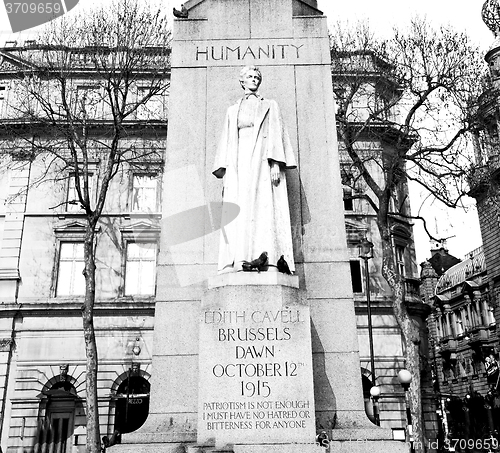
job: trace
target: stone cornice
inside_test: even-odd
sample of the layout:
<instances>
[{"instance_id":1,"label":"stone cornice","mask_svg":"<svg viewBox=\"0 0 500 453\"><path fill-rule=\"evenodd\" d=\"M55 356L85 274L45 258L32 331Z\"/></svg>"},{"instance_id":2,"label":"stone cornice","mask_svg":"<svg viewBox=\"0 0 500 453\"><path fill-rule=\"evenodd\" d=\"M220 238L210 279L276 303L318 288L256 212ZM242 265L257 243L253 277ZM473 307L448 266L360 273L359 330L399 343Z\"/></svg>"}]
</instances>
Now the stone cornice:
<instances>
[{"instance_id":1,"label":"stone cornice","mask_svg":"<svg viewBox=\"0 0 500 453\"><path fill-rule=\"evenodd\" d=\"M24 317L36 317L73 316L81 316L81 307L83 303L83 297L77 300L67 301L57 300L57 303L51 303L46 301L38 303L26 303L18 304L0 305L0 314L4 317L9 315L12 316L18 314ZM125 300L118 302L96 302L94 309L95 316L105 316L109 315L118 316L143 315L154 315L155 305L155 300L150 300L142 302L129 301Z\"/></svg>"},{"instance_id":2,"label":"stone cornice","mask_svg":"<svg viewBox=\"0 0 500 453\"><path fill-rule=\"evenodd\" d=\"M19 280L20 278L19 270L16 268L9 269L7 268L0 268L0 280Z\"/></svg>"},{"instance_id":3,"label":"stone cornice","mask_svg":"<svg viewBox=\"0 0 500 453\"><path fill-rule=\"evenodd\" d=\"M418 317L423 320L425 320L431 312L432 310L430 306L424 303L420 302L406 302L405 300L405 304L409 314L412 316Z\"/></svg>"}]
</instances>

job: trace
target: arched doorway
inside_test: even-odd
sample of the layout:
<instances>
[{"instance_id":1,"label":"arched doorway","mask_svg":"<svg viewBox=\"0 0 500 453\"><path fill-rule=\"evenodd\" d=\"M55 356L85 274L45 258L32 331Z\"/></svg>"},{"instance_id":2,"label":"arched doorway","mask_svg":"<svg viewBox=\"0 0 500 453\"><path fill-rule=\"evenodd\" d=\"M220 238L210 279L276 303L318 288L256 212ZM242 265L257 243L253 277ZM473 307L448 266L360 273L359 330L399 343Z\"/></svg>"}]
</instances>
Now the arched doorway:
<instances>
[{"instance_id":1,"label":"arched doorway","mask_svg":"<svg viewBox=\"0 0 500 453\"><path fill-rule=\"evenodd\" d=\"M34 450L43 453L71 453L74 425L76 402L78 398L75 387L69 381L61 381L55 383L47 390L42 391L41 396L42 400L41 403L45 410L45 416L41 422L38 441L38 448Z\"/></svg>"},{"instance_id":2,"label":"arched doorway","mask_svg":"<svg viewBox=\"0 0 500 453\"><path fill-rule=\"evenodd\" d=\"M121 434L135 431L142 426L148 417L149 407L150 383L142 376L133 374L129 372L124 380L118 387L116 394L115 419L115 430Z\"/></svg>"}]
</instances>

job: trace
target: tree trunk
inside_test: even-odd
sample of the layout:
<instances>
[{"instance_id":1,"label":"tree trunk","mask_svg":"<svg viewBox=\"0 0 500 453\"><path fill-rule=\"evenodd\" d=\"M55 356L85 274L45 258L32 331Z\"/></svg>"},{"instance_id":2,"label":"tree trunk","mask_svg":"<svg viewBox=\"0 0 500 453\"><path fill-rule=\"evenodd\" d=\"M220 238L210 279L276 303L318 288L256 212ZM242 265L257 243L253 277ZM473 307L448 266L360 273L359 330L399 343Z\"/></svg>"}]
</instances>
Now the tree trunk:
<instances>
[{"instance_id":1,"label":"tree trunk","mask_svg":"<svg viewBox=\"0 0 500 453\"><path fill-rule=\"evenodd\" d=\"M87 453L100 453L100 432L98 406L97 385L98 359L93 318L93 311L95 300L95 276L96 272L95 257L95 225L89 221L84 242L84 258L85 264L84 268L85 284L85 299L82 308L82 315L85 344L86 357L87 361L86 366L86 415L87 419L86 450Z\"/></svg>"},{"instance_id":2,"label":"tree trunk","mask_svg":"<svg viewBox=\"0 0 500 453\"><path fill-rule=\"evenodd\" d=\"M412 376L412 381L409 389L408 396L410 400L410 405L412 416L412 423L414 442L414 450L418 453L425 453L425 435L423 422L421 390L420 367L419 345L410 339L405 338L407 363L406 362L406 367Z\"/></svg>"},{"instance_id":3,"label":"tree trunk","mask_svg":"<svg viewBox=\"0 0 500 453\"><path fill-rule=\"evenodd\" d=\"M392 245L390 229L388 223L379 218L377 223L382 239L382 274L388 283L393 293L393 309L395 317L401 330L405 348L406 368L412 375L412 380L408 394L411 412L413 436L414 442L413 446L416 453L425 453L425 441L422 410L420 370L420 331L417 323L412 320L406 307L404 298L405 292L405 284L404 277L400 275L395 269L394 251Z\"/></svg>"}]
</instances>

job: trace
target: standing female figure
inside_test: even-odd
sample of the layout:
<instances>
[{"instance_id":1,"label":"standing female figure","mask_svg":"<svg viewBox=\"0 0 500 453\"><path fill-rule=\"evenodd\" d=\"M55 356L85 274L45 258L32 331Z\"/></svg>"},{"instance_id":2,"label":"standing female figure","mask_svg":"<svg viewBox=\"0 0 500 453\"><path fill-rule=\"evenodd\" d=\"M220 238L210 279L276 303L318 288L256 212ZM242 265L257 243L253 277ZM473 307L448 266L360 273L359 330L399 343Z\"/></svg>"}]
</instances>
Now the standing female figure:
<instances>
[{"instance_id":1,"label":"standing female figure","mask_svg":"<svg viewBox=\"0 0 500 453\"><path fill-rule=\"evenodd\" d=\"M233 203L239 206L240 212L234 221L225 226L221 234L218 267L219 272L236 271L241 270L243 262L249 262L259 257L263 252L267 252L270 269L277 264L278 259L283 255L293 273L294 269L293 250L285 170L297 167L288 134L284 126L277 103L272 100L265 99L257 92L263 79L260 70L254 66L247 66L240 72L240 81L245 96L228 109L214 165L213 174L218 178L223 178L223 203ZM226 225L223 207L222 225Z\"/></svg>"}]
</instances>

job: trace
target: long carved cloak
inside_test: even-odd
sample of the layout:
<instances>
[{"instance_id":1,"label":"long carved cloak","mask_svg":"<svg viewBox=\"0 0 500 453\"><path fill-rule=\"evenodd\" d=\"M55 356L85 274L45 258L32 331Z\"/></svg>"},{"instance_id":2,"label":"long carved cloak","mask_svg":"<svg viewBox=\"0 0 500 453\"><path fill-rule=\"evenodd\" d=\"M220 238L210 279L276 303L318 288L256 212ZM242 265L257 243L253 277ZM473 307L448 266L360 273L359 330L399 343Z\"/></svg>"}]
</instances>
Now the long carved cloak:
<instances>
[{"instance_id":1,"label":"long carved cloak","mask_svg":"<svg viewBox=\"0 0 500 453\"><path fill-rule=\"evenodd\" d=\"M289 137L282 120L276 101L261 99L256 116L251 142L244 147L252 153L248 167L238 166L238 154L239 138L237 124L241 99L228 109L217 152L213 169L214 176L221 177L221 169L225 169L223 180L223 201L237 204L241 208L238 217L224 228L220 241L218 270L222 270L229 265L237 267L243 260L250 261L256 258L264 251L268 252L269 264L275 265L280 256L284 255L292 272L294 268L293 251L285 170L297 167ZM271 183L270 168L271 160L280 163L281 177L279 185L275 186ZM223 208L222 224L225 225L225 216Z\"/></svg>"}]
</instances>

